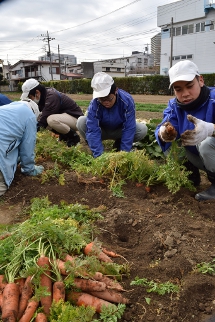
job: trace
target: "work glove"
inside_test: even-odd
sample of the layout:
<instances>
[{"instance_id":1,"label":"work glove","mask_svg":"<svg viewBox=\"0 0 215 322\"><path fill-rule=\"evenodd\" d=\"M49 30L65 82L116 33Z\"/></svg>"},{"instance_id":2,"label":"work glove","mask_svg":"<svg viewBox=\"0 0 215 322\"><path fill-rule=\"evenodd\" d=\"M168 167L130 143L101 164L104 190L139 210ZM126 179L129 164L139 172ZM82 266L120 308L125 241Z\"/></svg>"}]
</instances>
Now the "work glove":
<instances>
[{"instance_id":1,"label":"work glove","mask_svg":"<svg viewBox=\"0 0 215 322\"><path fill-rule=\"evenodd\" d=\"M159 132L159 137L160 137L162 141L167 142L171 142L175 140L177 136L177 132L173 126L170 122L166 122L162 125L161 126Z\"/></svg>"},{"instance_id":2,"label":"work glove","mask_svg":"<svg viewBox=\"0 0 215 322\"><path fill-rule=\"evenodd\" d=\"M182 145L185 146L194 146L200 143L204 140L209 136L213 136L212 135L215 129L213 123L209 123L201 120L191 115L187 115L187 119L195 125L195 128L192 130L187 130L182 134L181 135Z\"/></svg>"},{"instance_id":3,"label":"work glove","mask_svg":"<svg viewBox=\"0 0 215 322\"><path fill-rule=\"evenodd\" d=\"M39 175L43 172L44 168L42 165L35 165L34 171L33 169L29 174L31 176L35 176Z\"/></svg>"}]
</instances>

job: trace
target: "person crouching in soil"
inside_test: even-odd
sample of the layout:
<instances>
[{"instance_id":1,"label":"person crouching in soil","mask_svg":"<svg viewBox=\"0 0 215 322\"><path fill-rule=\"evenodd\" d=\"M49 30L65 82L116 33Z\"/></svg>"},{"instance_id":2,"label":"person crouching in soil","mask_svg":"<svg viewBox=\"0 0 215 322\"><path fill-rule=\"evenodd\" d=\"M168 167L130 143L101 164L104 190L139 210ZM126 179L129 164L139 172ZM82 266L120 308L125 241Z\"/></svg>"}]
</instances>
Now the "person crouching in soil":
<instances>
[{"instance_id":1,"label":"person crouching in soil","mask_svg":"<svg viewBox=\"0 0 215 322\"><path fill-rule=\"evenodd\" d=\"M25 81L22 86L22 92L21 99L29 98L38 104L41 115L37 125L37 129L49 127L54 132L59 135L59 140L65 141L68 147L75 146L80 142L80 136L76 133L77 129L76 124L79 117L83 115L81 108L73 100L63 93L60 92L53 88L48 88L41 84L35 79L32 78Z\"/></svg>"},{"instance_id":2,"label":"person crouching in soil","mask_svg":"<svg viewBox=\"0 0 215 322\"><path fill-rule=\"evenodd\" d=\"M195 195L195 199L199 201L206 200L215 199L215 88L210 88L204 85L204 81L198 70L197 65L188 60L184 60L177 63L169 69L170 88L173 88L176 98L170 100L167 107L164 111L164 117L162 123L157 126L155 133L157 141L165 154L167 154L172 142L180 138L186 152L186 156L189 161L185 165L188 170L192 172L190 178L196 186L200 184L200 176L199 169L204 170L207 174L208 179L211 183L208 189Z\"/></svg>"},{"instance_id":3,"label":"person crouching in soil","mask_svg":"<svg viewBox=\"0 0 215 322\"><path fill-rule=\"evenodd\" d=\"M44 169L44 167L40 165L35 165L34 156L34 152L36 140L37 128L37 117L39 113L37 104L30 100L26 101L17 101L6 105L0 106L0 147L0 196L4 194L9 188L14 178L14 175L17 168L17 164L19 163L21 167L21 172L25 175L35 176L41 174Z\"/></svg>"}]
</instances>

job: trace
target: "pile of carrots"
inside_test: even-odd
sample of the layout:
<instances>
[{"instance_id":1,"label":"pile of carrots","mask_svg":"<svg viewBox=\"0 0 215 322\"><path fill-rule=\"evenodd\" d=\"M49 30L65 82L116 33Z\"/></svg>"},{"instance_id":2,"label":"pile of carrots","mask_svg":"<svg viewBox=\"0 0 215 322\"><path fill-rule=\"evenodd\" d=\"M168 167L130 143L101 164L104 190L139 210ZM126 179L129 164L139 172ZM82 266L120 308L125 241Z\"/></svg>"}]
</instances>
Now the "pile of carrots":
<instances>
[{"instance_id":1,"label":"pile of carrots","mask_svg":"<svg viewBox=\"0 0 215 322\"><path fill-rule=\"evenodd\" d=\"M44 322L49 321L50 314L53 303L64 302L69 302L73 305L82 306L92 306L95 312L100 313L103 307L112 306L118 303L126 304L130 302L123 294L125 291L120 283L112 277L104 275L102 272L95 272L92 277L86 269L85 276L73 276L73 286L68 289L65 282L72 271L68 267L74 267L76 258L66 254L63 260L49 255L48 257L45 251L40 253L35 263L38 271L40 272L38 276L39 278L40 292L36 292L36 276L32 275L25 278L9 278L10 274L0 275L0 304L1 320L4 322L28 322L32 321L39 322ZM91 256L95 256L99 261L107 263L113 263L113 258L121 256L113 252L108 251L94 242L91 242L84 247L83 252L86 257Z\"/></svg>"}]
</instances>

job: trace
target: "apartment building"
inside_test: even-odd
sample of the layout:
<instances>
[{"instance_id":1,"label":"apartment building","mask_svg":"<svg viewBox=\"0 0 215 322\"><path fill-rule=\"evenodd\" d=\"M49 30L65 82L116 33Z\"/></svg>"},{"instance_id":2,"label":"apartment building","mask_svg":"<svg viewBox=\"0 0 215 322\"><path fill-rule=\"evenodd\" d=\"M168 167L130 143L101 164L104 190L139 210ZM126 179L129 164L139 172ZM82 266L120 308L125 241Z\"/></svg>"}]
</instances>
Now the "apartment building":
<instances>
[{"instance_id":1,"label":"apartment building","mask_svg":"<svg viewBox=\"0 0 215 322\"><path fill-rule=\"evenodd\" d=\"M214 0L183 0L158 7L157 14L157 24L161 29L161 43L160 66L160 75L167 75L169 68L180 60L189 59L198 65L200 73L215 73L215 4Z\"/></svg>"}]
</instances>

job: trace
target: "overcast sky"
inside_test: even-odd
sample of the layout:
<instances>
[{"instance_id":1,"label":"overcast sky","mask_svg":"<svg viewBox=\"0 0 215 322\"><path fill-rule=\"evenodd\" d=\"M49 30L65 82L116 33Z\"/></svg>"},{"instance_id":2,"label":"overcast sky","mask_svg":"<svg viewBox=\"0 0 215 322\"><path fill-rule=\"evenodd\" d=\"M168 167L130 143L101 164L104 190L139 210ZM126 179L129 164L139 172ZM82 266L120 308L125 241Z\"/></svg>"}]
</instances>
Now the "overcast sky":
<instances>
[{"instance_id":1,"label":"overcast sky","mask_svg":"<svg viewBox=\"0 0 215 322\"><path fill-rule=\"evenodd\" d=\"M4 65L9 61L12 65L22 59L38 59L39 56L43 56L48 49L46 38L48 30L50 38L55 38L50 41L51 52L57 53L59 45L60 53L75 55L78 63L85 61L92 61L126 56L131 55L132 51L143 51L148 44L149 53L151 49L150 39L161 30L157 26L157 7L177 1L178 0L119 0L115 1L107 0L39 0L35 1L31 0L0 0L0 59L4 60Z\"/></svg>"}]
</instances>

